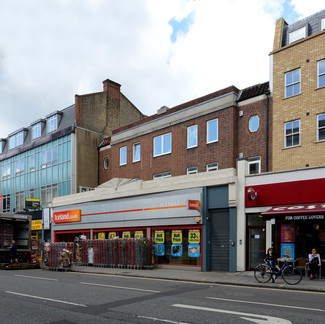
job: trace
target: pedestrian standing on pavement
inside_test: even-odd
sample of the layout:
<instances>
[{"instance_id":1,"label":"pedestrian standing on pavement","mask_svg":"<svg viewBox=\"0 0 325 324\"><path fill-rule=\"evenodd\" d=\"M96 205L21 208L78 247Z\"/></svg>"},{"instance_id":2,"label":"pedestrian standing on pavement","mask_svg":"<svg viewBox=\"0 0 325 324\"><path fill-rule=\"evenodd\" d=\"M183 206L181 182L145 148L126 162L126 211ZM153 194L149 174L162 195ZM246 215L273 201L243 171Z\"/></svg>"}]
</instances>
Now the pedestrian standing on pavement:
<instances>
[{"instance_id":1,"label":"pedestrian standing on pavement","mask_svg":"<svg viewBox=\"0 0 325 324\"><path fill-rule=\"evenodd\" d=\"M265 261L271 268L275 268L279 271L280 269L278 265L278 263L274 255L273 254L273 248L269 248L267 251L266 258L265 256Z\"/></svg>"},{"instance_id":2,"label":"pedestrian standing on pavement","mask_svg":"<svg viewBox=\"0 0 325 324\"><path fill-rule=\"evenodd\" d=\"M321 260L320 256L317 252L315 248L313 248L312 251L312 253L308 255L309 263L310 275L310 279L314 279L318 278L318 275L321 264Z\"/></svg>"},{"instance_id":3,"label":"pedestrian standing on pavement","mask_svg":"<svg viewBox=\"0 0 325 324\"><path fill-rule=\"evenodd\" d=\"M13 263L13 259L16 263L18 263L17 252L17 247L15 241L16 240L12 240L12 244L10 245L10 249L11 259L10 263Z\"/></svg>"}]
</instances>

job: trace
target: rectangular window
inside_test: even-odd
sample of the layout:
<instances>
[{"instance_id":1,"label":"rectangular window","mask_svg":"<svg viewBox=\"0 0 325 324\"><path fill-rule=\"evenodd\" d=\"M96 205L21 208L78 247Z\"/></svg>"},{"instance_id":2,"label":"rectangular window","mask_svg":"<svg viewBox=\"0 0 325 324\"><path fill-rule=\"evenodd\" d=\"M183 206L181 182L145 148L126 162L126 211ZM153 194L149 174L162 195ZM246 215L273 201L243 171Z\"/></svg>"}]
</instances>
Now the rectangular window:
<instances>
[{"instance_id":1,"label":"rectangular window","mask_svg":"<svg viewBox=\"0 0 325 324\"><path fill-rule=\"evenodd\" d=\"M301 72L300 68L286 73L285 74L285 97L287 98L295 95L300 94L300 76Z\"/></svg>"},{"instance_id":2,"label":"rectangular window","mask_svg":"<svg viewBox=\"0 0 325 324\"><path fill-rule=\"evenodd\" d=\"M325 18L324 18L322 19L321 20L321 31L325 30Z\"/></svg>"},{"instance_id":3,"label":"rectangular window","mask_svg":"<svg viewBox=\"0 0 325 324\"><path fill-rule=\"evenodd\" d=\"M165 173L155 174L153 177L154 180L158 179L169 178L171 177L171 172L163 172Z\"/></svg>"},{"instance_id":4,"label":"rectangular window","mask_svg":"<svg viewBox=\"0 0 325 324\"><path fill-rule=\"evenodd\" d=\"M14 135L9 138L9 149L12 149L19 146L23 144L24 136L24 131L22 131Z\"/></svg>"},{"instance_id":5,"label":"rectangular window","mask_svg":"<svg viewBox=\"0 0 325 324\"><path fill-rule=\"evenodd\" d=\"M198 129L197 125L194 125L187 128L187 148L190 148L197 147L198 139L198 135L197 133Z\"/></svg>"},{"instance_id":6,"label":"rectangular window","mask_svg":"<svg viewBox=\"0 0 325 324\"><path fill-rule=\"evenodd\" d=\"M23 211L25 207L24 194L24 192L17 192L16 195L16 205L15 203L16 212L19 211Z\"/></svg>"},{"instance_id":7,"label":"rectangular window","mask_svg":"<svg viewBox=\"0 0 325 324\"><path fill-rule=\"evenodd\" d=\"M191 167L187 168L187 175L193 174L197 174L198 172L198 168L196 167Z\"/></svg>"},{"instance_id":8,"label":"rectangular window","mask_svg":"<svg viewBox=\"0 0 325 324\"><path fill-rule=\"evenodd\" d=\"M317 64L317 86L318 88L323 87L325 86L325 58L324 60L318 61Z\"/></svg>"},{"instance_id":9,"label":"rectangular window","mask_svg":"<svg viewBox=\"0 0 325 324\"><path fill-rule=\"evenodd\" d=\"M214 171L218 170L218 163L216 162L214 163L207 164L206 168L207 172Z\"/></svg>"},{"instance_id":10,"label":"rectangular window","mask_svg":"<svg viewBox=\"0 0 325 324\"><path fill-rule=\"evenodd\" d=\"M49 133L57 129L57 115L54 115L50 117L47 120L47 132Z\"/></svg>"},{"instance_id":11,"label":"rectangular window","mask_svg":"<svg viewBox=\"0 0 325 324\"><path fill-rule=\"evenodd\" d=\"M317 116L317 139L318 141L325 140L325 113Z\"/></svg>"},{"instance_id":12,"label":"rectangular window","mask_svg":"<svg viewBox=\"0 0 325 324\"><path fill-rule=\"evenodd\" d=\"M15 134L13 137L12 135L9 139L9 149L11 149L15 148Z\"/></svg>"},{"instance_id":13,"label":"rectangular window","mask_svg":"<svg viewBox=\"0 0 325 324\"><path fill-rule=\"evenodd\" d=\"M32 139L35 139L40 137L41 135L41 123L36 123L38 124L33 125L32 130Z\"/></svg>"},{"instance_id":14,"label":"rectangular window","mask_svg":"<svg viewBox=\"0 0 325 324\"><path fill-rule=\"evenodd\" d=\"M140 161L141 147L140 143L136 143L134 144L133 145L133 162L137 162Z\"/></svg>"},{"instance_id":15,"label":"rectangular window","mask_svg":"<svg viewBox=\"0 0 325 324\"><path fill-rule=\"evenodd\" d=\"M248 175L257 174L261 173L261 159L262 158L258 157L247 158L248 164Z\"/></svg>"},{"instance_id":16,"label":"rectangular window","mask_svg":"<svg viewBox=\"0 0 325 324\"><path fill-rule=\"evenodd\" d=\"M304 38L306 37L306 28L305 26L297 30L293 31L289 33L289 44L291 44L291 43Z\"/></svg>"},{"instance_id":17,"label":"rectangular window","mask_svg":"<svg viewBox=\"0 0 325 324\"><path fill-rule=\"evenodd\" d=\"M158 156L166 154L171 153L171 133L167 133L167 134L162 135L154 138L154 156Z\"/></svg>"},{"instance_id":18,"label":"rectangular window","mask_svg":"<svg viewBox=\"0 0 325 324\"><path fill-rule=\"evenodd\" d=\"M120 150L120 166L122 165L126 165L127 163L127 147L125 146L123 147L121 147Z\"/></svg>"},{"instance_id":19,"label":"rectangular window","mask_svg":"<svg viewBox=\"0 0 325 324\"><path fill-rule=\"evenodd\" d=\"M293 121L285 123L285 146L286 148L300 145L300 120L296 120L294 121Z\"/></svg>"},{"instance_id":20,"label":"rectangular window","mask_svg":"<svg viewBox=\"0 0 325 324\"><path fill-rule=\"evenodd\" d=\"M15 163L15 173L16 175L24 173L24 159L18 159L20 160L16 160Z\"/></svg>"},{"instance_id":21,"label":"rectangular window","mask_svg":"<svg viewBox=\"0 0 325 324\"><path fill-rule=\"evenodd\" d=\"M207 143L210 143L218 141L218 119L214 119L207 122Z\"/></svg>"},{"instance_id":22,"label":"rectangular window","mask_svg":"<svg viewBox=\"0 0 325 324\"><path fill-rule=\"evenodd\" d=\"M11 209L11 204L10 195L5 195L3 196L2 207L2 211L5 212L9 212L11 211L10 207Z\"/></svg>"}]
</instances>

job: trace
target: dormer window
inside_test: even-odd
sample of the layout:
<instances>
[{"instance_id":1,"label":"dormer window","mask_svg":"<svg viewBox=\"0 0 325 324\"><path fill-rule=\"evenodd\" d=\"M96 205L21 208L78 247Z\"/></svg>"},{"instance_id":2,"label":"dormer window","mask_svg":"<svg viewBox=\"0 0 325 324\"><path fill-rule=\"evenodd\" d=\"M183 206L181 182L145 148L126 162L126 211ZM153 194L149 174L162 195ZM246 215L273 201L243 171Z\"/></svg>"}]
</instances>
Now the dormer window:
<instances>
[{"instance_id":1,"label":"dormer window","mask_svg":"<svg viewBox=\"0 0 325 324\"><path fill-rule=\"evenodd\" d=\"M25 136L27 132L27 129L24 129L14 134L9 136L9 149L12 149L16 147L21 146L24 142Z\"/></svg>"},{"instance_id":2,"label":"dormer window","mask_svg":"<svg viewBox=\"0 0 325 324\"><path fill-rule=\"evenodd\" d=\"M5 139L0 139L0 154L4 153L3 152L3 151L6 141Z\"/></svg>"},{"instance_id":3,"label":"dormer window","mask_svg":"<svg viewBox=\"0 0 325 324\"><path fill-rule=\"evenodd\" d=\"M289 44L293 43L293 42L297 41L306 37L306 26L305 26L301 28L296 30L289 33Z\"/></svg>"},{"instance_id":4,"label":"dormer window","mask_svg":"<svg viewBox=\"0 0 325 324\"><path fill-rule=\"evenodd\" d=\"M58 127L60 120L60 118L62 114L63 113L58 111L54 113L47 116L47 133L50 133L56 130Z\"/></svg>"},{"instance_id":5,"label":"dormer window","mask_svg":"<svg viewBox=\"0 0 325 324\"><path fill-rule=\"evenodd\" d=\"M31 124L32 126L32 138L33 140L38 138L41 137L42 132L45 124L45 120L41 119Z\"/></svg>"},{"instance_id":6,"label":"dormer window","mask_svg":"<svg viewBox=\"0 0 325 324\"><path fill-rule=\"evenodd\" d=\"M325 18L322 18L321 21L321 31L325 30Z\"/></svg>"}]
</instances>

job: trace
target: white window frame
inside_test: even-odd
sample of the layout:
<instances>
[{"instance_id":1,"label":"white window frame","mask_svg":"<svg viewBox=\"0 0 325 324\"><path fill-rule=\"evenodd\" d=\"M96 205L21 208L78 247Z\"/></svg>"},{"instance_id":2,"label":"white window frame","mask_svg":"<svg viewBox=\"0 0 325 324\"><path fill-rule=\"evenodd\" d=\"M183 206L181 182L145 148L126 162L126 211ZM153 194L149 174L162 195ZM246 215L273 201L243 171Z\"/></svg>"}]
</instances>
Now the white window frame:
<instances>
[{"instance_id":1,"label":"white window frame","mask_svg":"<svg viewBox=\"0 0 325 324\"><path fill-rule=\"evenodd\" d=\"M172 152L172 136L171 132L158 136L154 137L153 142L153 155L154 157L169 154ZM167 136L169 136L170 134L170 151L164 151L164 143ZM161 152L160 154L156 154L156 139L158 139L161 138Z\"/></svg>"},{"instance_id":2,"label":"white window frame","mask_svg":"<svg viewBox=\"0 0 325 324\"><path fill-rule=\"evenodd\" d=\"M325 18L322 18L321 21L321 31L325 30Z\"/></svg>"},{"instance_id":3,"label":"white window frame","mask_svg":"<svg viewBox=\"0 0 325 324\"><path fill-rule=\"evenodd\" d=\"M25 198L24 191L20 191L22 192L16 192L15 195L15 208L16 212L18 211L22 211L25 207Z\"/></svg>"},{"instance_id":4,"label":"white window frame","mask_svg":"<svg viewBox=\"0 0 325 324\"><path fill-rule=\"evenodd\" d=\"M24 139L24 131L21 131L16 134L11 136L10 135L9 142L9 149L12 149L19 146L23 145Z\"/></svg>"},{"instance_id":5,"label":"white window frame","mask_svg":"<svg viewBox=\"0 0 325 324\"><path fill-rule=\"evenodd\" d=\"M127 163L127 148L128 147L124 146L120 148L120 166L126 165ZM124 162L123 154L125 154L125 160Z\"/></svg>"},{"instance_id":6,"label":"white window frame","mask_svg":"<svg viewBox=\"0 0 325 324\"><path fill-rule=\"evenodd\" d=\"M306 38L307 30L306 26L305 26L291 32L289 32L289 44L290 44L301 39Z\"/></svg>"},{"instance_id":7,"label":"white window frame","mask_svg":"<svg viewBox=\"0 0 325 324\"><path fill-rule=\"evenodd\" d=\"M300 145L301 138L300 133L301 130L300 119L296 119L298 120L294 120L289 122L285 122L284 125L284 147L287 148L296 147ZM286 135L286 125L291 123L293 124L295 122L298 121L299 123L299 131L291 134L290 135ZM299 136L299 143L294 145L286 146L287 142L286 140L288 136L292 137L298 134Z\"/></svg>"},{"instance_id":8,"label":"white window frame","mask_svg":"<svg viewBox=\"0 0 325 324\"><path fill-rule=\"evenodd\" d=\"M187 148L193 148L198 146L198 127L197 125L193 125L188 127L187 128ZM190 145L190 137L191 135L195 135L195 143L196 144ZM194 130L193 132L195 133L192 133L191 131Z\"/></svg>"},{"instance_id":9,"label":"white window frame","mask_svg":"<svg viewBox=\"0 0 325 324\"><path fill-rule=\"evenodd\" d=\"M218 170L218 162L213 162L215 163L210 163L206 165L206 170L207 172L216 171Z\"/></svg>"},{"instance_id":10,"label":"white window frame","mask_svg":"<svg viewBox=\"0 0 325 324\"><path fill-rule=\"evenodd\" d=\"M103 162L103 166L105 170L107 170L109 165L109 162L108 157L105 157Z\"/></svg>"},{"instance_id":11,"label":"white window frame","mask_svg":"<svg viewBox=\"0 0 325 324\"><path fill-rule=\"evenodd\" d=\"M284 78L284 82L285 90L284 88L285 94L285 98L289 98L295 96L295 95L299 95L301 92L301 69L299 68L294 70L286 72ZM290 73L294 73L295 71L299 71L299 81L297 81L287 84L286 81L286 76ZM299 84L299 92L297 93L295 93L289 96L288 94L287 96L287 90L289 87L293 87L297 84Z\"/></svg>"},{"instance_id":12,"label":"white window frame","mask_svg":"<svg viewBox=\"0 0 325 324\"><path fill-rule=\"evenodd\" d=\"M41 135L41 123L38 123L32 126L32 139L35 139L40 137Z\"/></svg>"},{"instance_id":13,"label":"white window frame","mask_svg":"<svg viewBox=\"0 0 325 324\"><path fill-rule=\"evenodd\" d=\"M250 167L252 164L256 164L258 165L257 170L259 171L255 174L260 174L261 172L261 157L259 156L257 157L255 157L247 158L248 166L248 172L249 176L250 174L254 174L256 173L251 173L250 171Z\"/></svg>"},{"instance_id":14,"label":"white window frame","mask_svg":"<svg viewBox=\"0 0 325 324\"><path fill-rule=\"evenodd\" d=\"M325 138L323 139L321 139L319 138L320 130L324 130L325 128L325 126L319 127L319 118L320 116L325 117L325 113L324 113L317 115L317 141L324 141L325 139Z\"/></svg>"},{"instance_id":15,"label":"white window frame","mask_svg":"<svg viewBox=\"0 0 325 324\"><path fill-rule=\"evenodd\" d=\"M198 167L191 167L187 168L187 175L196 174L198 173Z\"/></svg>"},{"instance_id":16,"label":"white window frame","mask_svg":"<svg viewBox=\"0 0 325 324\"><path fill-rule=\"evenodd\" d=\"M319 81L320 77L325 77L325 70L323 73L319 73L319 67L320 63L321 63L325 64L325 59L318 61L317 64L317 88L324 87L325 87L325 84L320 86Z\"/></svg>"},{"instance_id":17,"label":"white window frame","mask_svg":"<svg viewBox=\"0 0 325 324\"><path fill-rule=\"evenodd\" d=\"M51 116L47 119L47 132L50 133L56 130L58 126L58 115L56 114Z\"/></svg>"},{"instance_id":18,"label":"white window frame","mask_svg":"<svg viewBox=\"0 0 325 324\"><path fill-rule=\"evenodd\" d=\"M11 149L15 148L16 143L16 139L14 134L13 137L12 135L9 139L9 149Z\"/></svg>"},{"instance_id":19,"label":"white window frame","mask_svg":"<svg viewBox=\"0 0 325 324\"><path fill-rule=\"evenodd\" d=\"M249 119L249 128L250 132L253 132L251 133L258 131L258 130L260 126L260 119L258 115L256 114L254 115L252 115ZM258 124L256 129L252 129L251 126L251 122L254 117L257 117L257 120Z\"/></svg>"},{"instance_id":20,"label":"white window frame","mask_svg":"<svg viewBox=\"0 0 325 324\"><path fill-rule=\"evenodd\" d=\"M215 142L219 141L218 140L218 118L217 118L207 121L207 144ZM210 129L210 125L214 122L216 121L217 122L216 135L216 139L210 140L209 139Z\"/></svg>"},{"instance_id":21,"label":"white window frame","mask_svg":"<svg viewBox=\"0 0 325 324\"><path fill-rule=\"evenodd\" d=\"M153 179L156 180L160 179L169 178L171 177L171 172L164 172L162 173L161 173L153 175Z\"/></svg>"},{"instance_id":22,"label":"white window frame","mask_svg":"<svg viewBox=\"0 0 325 324\"><path fill-rule=\"evenodd\" d=\"M133 162L139 162L141 159L141 145L138 141L138 143L134 143L133 146ZM139 156L137 159L136 154L136 147L139 147Z\"/></svg>"}]
</instances>

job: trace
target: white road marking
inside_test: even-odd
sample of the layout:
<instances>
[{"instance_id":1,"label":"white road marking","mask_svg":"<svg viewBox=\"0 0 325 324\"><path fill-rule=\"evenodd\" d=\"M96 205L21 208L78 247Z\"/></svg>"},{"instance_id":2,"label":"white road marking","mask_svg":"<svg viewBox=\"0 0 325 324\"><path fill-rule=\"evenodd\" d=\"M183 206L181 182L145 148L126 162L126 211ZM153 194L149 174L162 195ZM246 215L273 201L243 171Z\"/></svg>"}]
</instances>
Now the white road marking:
<instances>
[{"instance_id":1,"label":"white road marking","mask_svg":"<svg viewBox=\"0 0 325 324\"><path fill-rule=\"evenodd\" d=\"M84 282L79 282L82 284L86 285L90 285L104 287L120 289L124 289L131 290L147 292L156 293L160 293L160 291L150 290L143 289L137 288L126 287L120 286L107 285L103 284L90 283Z\"/></svg>"},{"instance_id":2,"label":"white road marking","mask_svg":"<svg viewBox=\"0 0 325 324\"><path fill-rule=\"evenodd\" d=\"M240 300L228 299L213 297L205 297L208 299L218 300L225 301L242 303L253 304L263 305L270 306L287 308L300 309L314 311L325 312L325 310L323 309L319 309L302 307L285 305L277 304L264 303L258 302L246 301Z\"/></svg>"},{"instance_id":3,"label":"white road marking","mask_svg":"<svg viewBox=\"0 0 325 324\"><path fill-rule=\"evenodd\" d=\"M179 322L168 320L161 319L152 317L140 316L138 316L136 317L150 320L163 322L175 324L188 324L190 323L183 322Z\"/></svg>"},{"instance_id":4,"label":"white road marking","mask_svg":"<svg viewBox=\"0 0 325 324\"><path fill-rule=\"evenodd\" d=\"M180 304L174 304L173 307L185 308L194 310L211 311L209 312L223 313L233 315L237 315L241 317L241 318L255 323L264 324L292 324L292 322L285 319L275 317L260 315L248 313L239 312L226 310L218 309L203 307L195 306Z\"/></svg>"},{"instance_id":5,"label":"white road marking","mask_svg":"<svg viewBox=\"0 0 325 324\"><path fill-rule=\"evenodd\" d=\"M38 299L49 301L51 301L59 303L67 304L76 306L87 307L86 305L80 304L58 300L53 299L44 297L30 295L14 292L9 291L5 291L6 293L11 294L17 295L25 297L33 298Z\"/></svg>"},{"instance_id":6,"label":"white road marking","mask_svg":"<svg viewBox=\"0 0 325 324\"><path fill-rule=\"evenodd\" d=\"M30 276L22 275L15 275L13 276L26 278L37 279L43 280L54 281L58 281L58 279L49 278L39 277Z\"/></svg>"}]
</instances>

